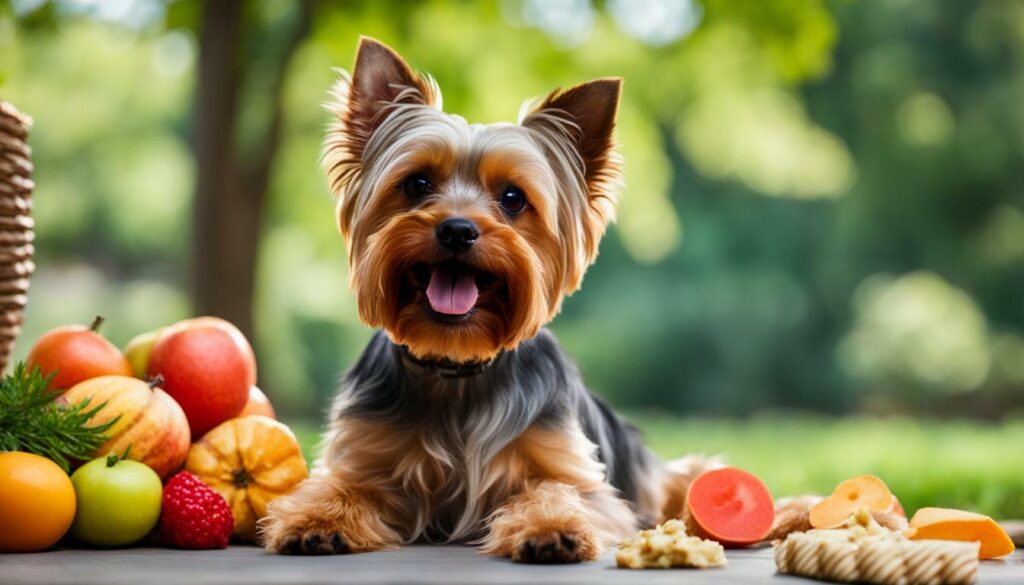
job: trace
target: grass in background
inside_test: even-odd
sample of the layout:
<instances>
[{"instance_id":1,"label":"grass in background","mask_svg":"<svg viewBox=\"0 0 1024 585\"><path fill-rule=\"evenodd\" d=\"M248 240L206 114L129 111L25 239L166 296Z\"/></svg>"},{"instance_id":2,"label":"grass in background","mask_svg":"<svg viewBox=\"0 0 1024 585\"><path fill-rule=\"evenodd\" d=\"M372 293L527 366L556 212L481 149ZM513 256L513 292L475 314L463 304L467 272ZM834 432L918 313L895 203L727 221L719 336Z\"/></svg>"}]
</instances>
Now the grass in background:
<instances>
[{"instance_id":1,"label":"grass in background","mask_svg":"<svg viewBox=\"0 0 1024 585\"><path fill-rule=\"evenodd\" d=\"M992 425L970 422L945 422L895 418L848 417L839 419L789 415L767 416L747 420L693 419L637 412L627 418L641 428L650 447L666 460L690 453L724 456L729 463L748 470L762 478L775 496L830 492L838 482L856 474L871 473L883 478L910 513L922 506L941 506L971 509L1000 518L1024 518L1024 420ZM301 422L292 425L309 459L315 454L319 430L317 423Z\"/></svg>"}]
</instances>

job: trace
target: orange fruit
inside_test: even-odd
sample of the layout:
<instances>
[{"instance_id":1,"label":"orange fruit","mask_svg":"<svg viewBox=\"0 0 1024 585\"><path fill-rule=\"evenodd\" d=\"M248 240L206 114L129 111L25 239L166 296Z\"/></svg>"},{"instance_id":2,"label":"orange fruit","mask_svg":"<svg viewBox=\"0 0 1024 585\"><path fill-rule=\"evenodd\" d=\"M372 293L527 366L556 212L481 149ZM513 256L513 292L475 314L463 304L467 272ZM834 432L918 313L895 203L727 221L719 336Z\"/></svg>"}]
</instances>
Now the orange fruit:
<instances>
[{"instance_id":1,"label":"orange fruit","mask_svg":"<svg viewBox=\"0 0 1024 585\"><path fill-rule=\"evenodd\" d=\"M276 414L273 407L265 394L256 386L251 386L249 392L249 397L244 409L234 418L241 418L251 415L261 415L276 420Z\"/></svg>"},{"instance_id":2,"label":"orange fruit","mask_svg":"<svg viewBox=\"0 0 1024 585\"><path fill-rule=\"evenodd\" d=\"M45 549L56 543L68 530L74 518L76 507L76 498L70 478L57 464L41 456L20 452L0 452L0 528L0 552L30 552Z\"/></svg>"}]
</instances>

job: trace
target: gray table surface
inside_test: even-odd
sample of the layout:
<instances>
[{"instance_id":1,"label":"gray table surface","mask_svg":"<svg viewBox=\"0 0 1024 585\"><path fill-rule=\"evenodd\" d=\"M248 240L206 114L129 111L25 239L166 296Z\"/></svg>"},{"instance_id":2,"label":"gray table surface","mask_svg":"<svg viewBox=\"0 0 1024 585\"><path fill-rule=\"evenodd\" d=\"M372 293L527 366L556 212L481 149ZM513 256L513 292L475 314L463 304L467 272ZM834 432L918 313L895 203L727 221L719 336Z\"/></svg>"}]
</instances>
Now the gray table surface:
<instances>
[{"instance_id":1,"label":"gray table surface","mask_svg":"<svg viewBox=\"0 0 1024 585\"><path fill-rule=\"evenodd\" d=\"M0 585L72 585L158 585L162 584L191 585L242 583L249 585L289 583L382 583L459 584L566 583L597 585L609 583L678 584L716 583L771 584L802 583L806 585L814 581L776 575L770 549L731 551L727 553L729 564L727 568L707 570L657 570L635 571L615 569L611 552L595 562L566 566L529 566L484 556L469 547L416 545L395 551L328 557L287 557L267 554L257 547L233 546L227 550L195 551L143 548L109 551L69 549L30 554L0 554ZM983 561L979 572L979 585L1024 585L1024 553L1018 552L999 561Z\"/></svg>"}]
</instances>

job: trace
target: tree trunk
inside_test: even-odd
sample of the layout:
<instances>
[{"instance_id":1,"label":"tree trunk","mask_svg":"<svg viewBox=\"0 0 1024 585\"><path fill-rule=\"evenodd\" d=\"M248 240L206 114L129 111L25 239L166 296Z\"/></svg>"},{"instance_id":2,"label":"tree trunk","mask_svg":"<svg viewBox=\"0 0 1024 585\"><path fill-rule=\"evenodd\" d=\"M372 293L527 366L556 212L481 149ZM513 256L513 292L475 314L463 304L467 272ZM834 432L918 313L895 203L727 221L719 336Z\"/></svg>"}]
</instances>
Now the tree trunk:
<instances>
[{"instance_id":1,"label":"tree trunk","mask_svg":"<svg viewBox=\"0 0 1024 585\"><path fill-rule=\"evenodd\" d=\"M191 280L193 308L197 314L218 316L233 322L248 338L253 339L253 304L258 248L263 221L264 199L269 186L269 174L277 151L283 117L281 100L287 63L309 31L311 5L309 0L302 3L300 21L289 40L273 71L273 114L253 156L247 160L236 138L236 115L239 111L239 91L245 76L245 61L242 55L245 0L217 0L204 3L194 117L196 169Z\"/></svg>"},{"instance_id":2,"label":"tree trunk","mask_svg":"<svg viewBox=\"0 0 1024 585\"><path fill-rule=\"evenodd\" d=\"M241 75L240 52L242 36L243 0L218 0L204 3L204 15L201 33L194 121L196 168L196 189L193 207L192 296L195 313L220 316L233 322L248 336L251 332L251 295L254 272L255 248L249 242L257 217L254 205L241 190L236 151L236 116Z\"/></svg>"}]
</instances>

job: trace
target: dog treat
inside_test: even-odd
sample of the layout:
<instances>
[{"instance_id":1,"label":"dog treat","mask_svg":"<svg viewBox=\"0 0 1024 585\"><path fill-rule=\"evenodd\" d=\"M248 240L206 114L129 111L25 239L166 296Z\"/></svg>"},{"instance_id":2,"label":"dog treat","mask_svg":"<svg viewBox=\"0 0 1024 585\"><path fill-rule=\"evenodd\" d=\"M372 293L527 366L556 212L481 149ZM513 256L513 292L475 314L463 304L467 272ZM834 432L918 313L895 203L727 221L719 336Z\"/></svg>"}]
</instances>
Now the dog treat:
<instances>
[{"instance_id":1,"label":"dog treat","mask_svg":"<svg viewBox=\"0 0 1024 585\"><path fill-rule=\"evenodd\" d=\"M972 512L954 509L925 507L918 510L909 523L909 530L903 533L912 540L980 541L979 559L996 558L1010 554L1016 549L1010 537L1003 528L990 517Z\"/></svg>"},{"instance_id":2,"label":"dog treat","mask_svg":"<svg viewBox=\"0 0 1024 585\"><path fill-rule=\"evenodd\" d=\"M835 489L833 493L810 508L809 513L810 524L815 528L832 528L841 524L852 514L863 507L872 512L894 510L896 500L887 486L880 478L870 475L862 475L841 482Z\"/></svg>"},{"instance_id":3,"label":"dog treat","mask_svg":"<svg viewBox=\"0 0 1024 585\"><path fill-rule=\"evenodd\" d=\"M722 566L726 564L724 549L719 543L686 534L684 521L678 520L669 520L653 529L643 530L635 537L622 543L616 554L616 563L619 568L639 569L652 568L709 568Z\"/></svg>"},{"instance_id":4,"label":"dog treat","mask_svg":"<svg viewBox=\"0 0 1024 585\"><path fill-rule=\"evenodd\" d=\"M882 585L968 585L975 582L978 565L978 543L929 540L911 541L898 532L891 531L878 524L866 510L860 509L844 525L831 529L817 529L791 534L784 540L775 544L774 555L778 573L842 582L858 582Z\"/></svg>"}]
</instances>

